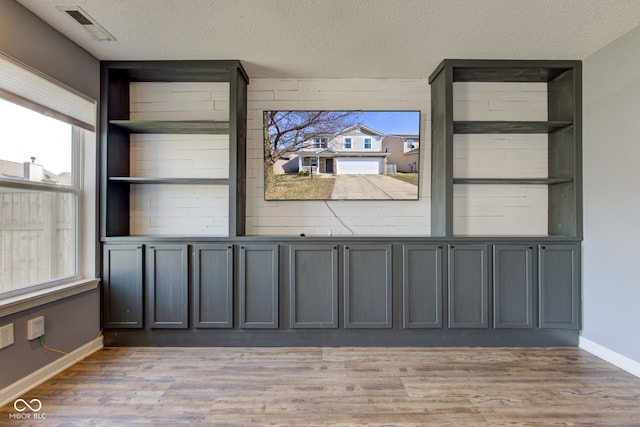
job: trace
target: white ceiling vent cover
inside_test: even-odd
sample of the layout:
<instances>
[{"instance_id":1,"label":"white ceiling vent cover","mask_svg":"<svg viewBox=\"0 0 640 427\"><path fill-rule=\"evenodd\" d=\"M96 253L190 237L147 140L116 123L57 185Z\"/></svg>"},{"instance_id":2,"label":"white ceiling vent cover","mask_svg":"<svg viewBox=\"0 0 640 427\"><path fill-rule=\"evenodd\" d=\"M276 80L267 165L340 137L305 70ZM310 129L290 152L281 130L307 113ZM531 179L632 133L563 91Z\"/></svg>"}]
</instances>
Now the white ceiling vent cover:
<instances>
[{"instance_id":1,"label":"white ceiling vent cover","mask_svg":"<svg viewBox=\"0 0 640 427\"><path fill-rule=\"evenodd\" d=\"M111 34L94 19L78 6L57 6L57 8L70 18L80 25L94 37L97 41L116 41L117 39Z\"/></svg>"}]
</instances>

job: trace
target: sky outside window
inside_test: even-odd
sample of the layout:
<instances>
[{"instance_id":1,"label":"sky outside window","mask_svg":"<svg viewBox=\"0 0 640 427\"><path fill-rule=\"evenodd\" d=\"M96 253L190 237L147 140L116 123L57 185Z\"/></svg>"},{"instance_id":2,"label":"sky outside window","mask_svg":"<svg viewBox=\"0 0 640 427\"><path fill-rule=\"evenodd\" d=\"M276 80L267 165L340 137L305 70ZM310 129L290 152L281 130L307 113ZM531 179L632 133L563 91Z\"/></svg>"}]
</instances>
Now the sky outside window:
<instances>
[{"instance_id":1,"label":"sky outside window","mask_svg":"<svg viewBox=\"0 0 640 427\"><path fill-rule=\"evenodd\" d=\"M72 126L52 118L4 100L0 98L0 159L20 163L31 162L31 157L35 157L35 163L42 165L44 169L59 175L64 172L71 172L72 154L71 144L72 140Z\"/></svg>"}]
</instances>

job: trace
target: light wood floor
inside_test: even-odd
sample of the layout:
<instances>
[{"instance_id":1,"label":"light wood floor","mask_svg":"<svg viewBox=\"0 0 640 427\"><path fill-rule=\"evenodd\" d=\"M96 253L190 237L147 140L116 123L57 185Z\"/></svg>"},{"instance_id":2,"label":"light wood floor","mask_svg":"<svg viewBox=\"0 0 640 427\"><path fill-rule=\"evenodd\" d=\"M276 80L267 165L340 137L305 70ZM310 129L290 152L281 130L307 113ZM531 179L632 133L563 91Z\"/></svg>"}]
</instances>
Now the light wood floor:
<instances>
[{"instance_id":1,"label":"light wood floor","mask_svg":"<svg viewBox=\"0 0 640 427\"><path fill-rule=\"evenodd\" d=\"M191 425L407 425L449 426L550 425L640 426L640 379L583 351L573 348L496 349L490 348L105 348L23 396L25 400L36 398L41 400L47 421L36 421L31 425L128 425L139 423L157 426L184 423ZM0 410L0 425L17 426L19 422L7 417L15 411L11 403Z\"/></svg>"}]
</instances>

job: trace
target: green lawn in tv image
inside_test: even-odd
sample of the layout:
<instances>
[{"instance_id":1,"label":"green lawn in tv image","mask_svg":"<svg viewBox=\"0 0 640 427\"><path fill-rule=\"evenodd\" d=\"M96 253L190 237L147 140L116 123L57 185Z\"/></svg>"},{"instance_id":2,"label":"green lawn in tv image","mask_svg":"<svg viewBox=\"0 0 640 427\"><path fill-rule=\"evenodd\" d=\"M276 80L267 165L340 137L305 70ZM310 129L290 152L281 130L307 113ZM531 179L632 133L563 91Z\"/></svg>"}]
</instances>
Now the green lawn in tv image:
<instances>
[{"instance_id":1,"label":"green lawn in tv image","mask_svg":"<svg viewBox=\"0 0 640 427\"><path fill-rule=\"evenodd\" d=\"M417 200L419 192L420 142L420 111L264 111L264 129L265 200Z\"/></svg>"},{"instance_id":2,"label":"green lawn in tv image","mask_svg":"<svg viewBox=\"0 0 640 427\"><path fill-rule=\"evenodd\" d=\"M309 174L280 174L274 176L274 185L271 185L266 196L267 200L331 200L336 177L324 176L313 176ZM418 185L418 173L397 173L389 176L394 179L406 182L414 186ZM370 197L373 199L391 199L391 197ZM334 199L349 199L344 197L337 197ZM367 180L364 177L360 179Z\"/></svg>"}]
</instances>

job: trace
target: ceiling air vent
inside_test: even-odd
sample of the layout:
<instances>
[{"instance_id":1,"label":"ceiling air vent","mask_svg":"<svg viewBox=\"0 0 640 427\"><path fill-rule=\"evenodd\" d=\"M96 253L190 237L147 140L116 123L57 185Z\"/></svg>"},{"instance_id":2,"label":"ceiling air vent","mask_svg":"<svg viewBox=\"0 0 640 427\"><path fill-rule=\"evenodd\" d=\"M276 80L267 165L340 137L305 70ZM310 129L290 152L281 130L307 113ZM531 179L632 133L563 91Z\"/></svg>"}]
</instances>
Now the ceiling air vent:
<instances>
[{"instance_id":1,"label":"ceiling air vent","mask_svg":"<svg viewBox=\"0 0 640 427\"><path fill-rule=\"evenodd\" d=\"M79 11L77 10L65 10L65 13L77 21L79 24L84 25L93 25L93 22L90 20Z\"/></svg>"},{"instance_id":2,"label":"ceiling air vent","mask_svg":"<svg viewBox=\"0 0 640 427\"><path fill-rule=\"evenodd\" d=\"M69 17L79 24L94 37L97 41L116 41L116 38L112 35L94 19L78 6L58 6L58 9L65 13Z\"/></svg>"}]
</instances>

